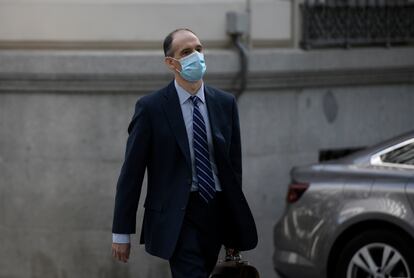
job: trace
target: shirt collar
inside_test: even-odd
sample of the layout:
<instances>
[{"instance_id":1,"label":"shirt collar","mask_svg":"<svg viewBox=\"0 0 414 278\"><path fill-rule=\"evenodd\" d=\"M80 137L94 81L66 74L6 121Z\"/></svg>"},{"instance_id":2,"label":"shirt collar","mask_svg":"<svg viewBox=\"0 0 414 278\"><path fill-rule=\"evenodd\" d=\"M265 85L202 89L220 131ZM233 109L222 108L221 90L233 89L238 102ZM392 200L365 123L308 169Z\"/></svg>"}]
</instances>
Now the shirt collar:
<instances>
[{"instance_id":1,"label":"shirt collar","mask_svg":"<svg viewBox=\"0 0 414 278\"><path fill-rule=\"evenodd\" d=\"M174 84L179 98L180 102L181 105L185 103L192 95L179 85L176 80L174 80ZM200 99L202 103L206 103L205 102L204 85L203 82L200 88L195 95Z\"/></svg>"}]
</instances>

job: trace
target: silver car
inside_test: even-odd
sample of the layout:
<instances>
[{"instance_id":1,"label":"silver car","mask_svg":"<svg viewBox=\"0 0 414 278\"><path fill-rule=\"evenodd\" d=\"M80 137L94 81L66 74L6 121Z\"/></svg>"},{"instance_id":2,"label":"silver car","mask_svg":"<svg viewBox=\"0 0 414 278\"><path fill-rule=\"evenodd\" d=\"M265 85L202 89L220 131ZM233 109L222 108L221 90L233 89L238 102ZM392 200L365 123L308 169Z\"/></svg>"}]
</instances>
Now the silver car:
<instances>
[{"instance_id":1,"label":"silver car","mask_svg":"<svg viewBox=\"0 0 414 278\"><path fill-rule=\"evenodd\" d=\"M377 145L357 152L349 156L333 161L328 161L313 165L293 168L291 174L292 181L288 188L287 203L284 213L276 225L274 231L275 252L273 257L275 269L280 277L299 278L369 278L414 277L414 131Z\"/></svg>"}]
</instances>

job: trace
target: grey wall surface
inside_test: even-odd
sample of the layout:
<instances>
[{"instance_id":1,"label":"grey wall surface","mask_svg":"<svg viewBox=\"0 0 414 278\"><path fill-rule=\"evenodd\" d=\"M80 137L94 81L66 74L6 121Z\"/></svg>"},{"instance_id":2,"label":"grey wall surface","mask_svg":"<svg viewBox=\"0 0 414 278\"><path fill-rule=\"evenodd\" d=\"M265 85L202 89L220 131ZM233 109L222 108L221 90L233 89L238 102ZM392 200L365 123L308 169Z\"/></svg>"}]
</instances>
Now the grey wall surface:
<instances>
[{"instance_id":1,"label":"grey wall surface","mask_svg":"<svg viewBox=\"0 0 414 278\"><path fill-rule=\"evenodd\" d=\"M126 138L126 129L133 112L135 101L146 92L168 81L157 54L124 56L111 53L111 59L101 53L70 59L67 53L8 53L0 53L0 180L0 277L15 278L124 277L159 278L170 277L168 263L148 255L138 243L138 236L133 237L133 249L130 264L115 263L110 254L112 211L116 180L122 163ZM414 128L414 118L411 114L414 106L414 61L411 51L403 50L316 52L281 51L273 53L263 51L252 54L249 90L239 98L244 164L244 190L252 208L258 226L260 243L256 249L245 253L245 258L258 267L262 278L277 277L272 267L273 239L273 227L283 210L290 167L315 162L321 149L366 146ZM227 89L232 89L238 61L233 53L211 53L208 63L211 83ZM142 201L137 216L138 227L142 220ZM146 73L142 63L151 65ZM122 66L113 63L122 59ZM147 78L153 71L154 78Z\"/></svg>"}]
</instances>

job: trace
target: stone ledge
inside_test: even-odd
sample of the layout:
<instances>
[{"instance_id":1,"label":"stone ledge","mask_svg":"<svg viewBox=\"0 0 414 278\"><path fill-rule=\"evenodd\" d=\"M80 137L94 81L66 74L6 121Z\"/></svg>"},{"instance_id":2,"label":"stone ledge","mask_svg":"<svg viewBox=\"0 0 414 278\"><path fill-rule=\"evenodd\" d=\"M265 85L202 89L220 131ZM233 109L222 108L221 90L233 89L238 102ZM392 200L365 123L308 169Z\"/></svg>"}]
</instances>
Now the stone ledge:
<instances>
[{"instance_id":1,"label":"stone ledge","mask_svg":"<svg viewBox=\"0 0 414 278\"><path fill-rule=\"evenodd\" d=\"M23 92L80 93L84 92L95 93L148 93L166 84L172 77L163 64L163 57L161 51L0 51L0 92ZM402 48L398 49L378 49L328 50L308 51L271 49L250 51L250 69L247 86L247 90L275 90L283 88L295 88L329 86L392 84L403 84L414 83L414 56L412 48ZM231 91L237 89L238 61L237 53L230 50L211 50L206 53L208 69L206 80L209 84Z\"/></svg>"}]
</instances>

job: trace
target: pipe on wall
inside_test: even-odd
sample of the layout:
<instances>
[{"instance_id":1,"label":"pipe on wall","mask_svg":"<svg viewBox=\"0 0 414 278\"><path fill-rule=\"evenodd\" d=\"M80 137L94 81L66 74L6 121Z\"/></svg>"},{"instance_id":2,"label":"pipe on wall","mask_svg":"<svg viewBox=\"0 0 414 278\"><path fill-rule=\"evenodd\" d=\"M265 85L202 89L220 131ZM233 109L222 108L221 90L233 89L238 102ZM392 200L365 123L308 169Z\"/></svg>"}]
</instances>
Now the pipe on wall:
<instances>
[{"instance_id":1,"label":"pipe on wall","mask_svg":"<svg viewBox=\"0 0 414 278\"><path fill-rule=\"evenodd\" d=\"M237 100L245 90L247 85L248 63L248 51L246 47L242 42L242 34L235 34L230 37L232 37L232 41L234 45L237 49L239 54L240 66L240 70L238 75L237 78L239 85L235 90L235 96Z\"/></svg>"}]
</instances>

